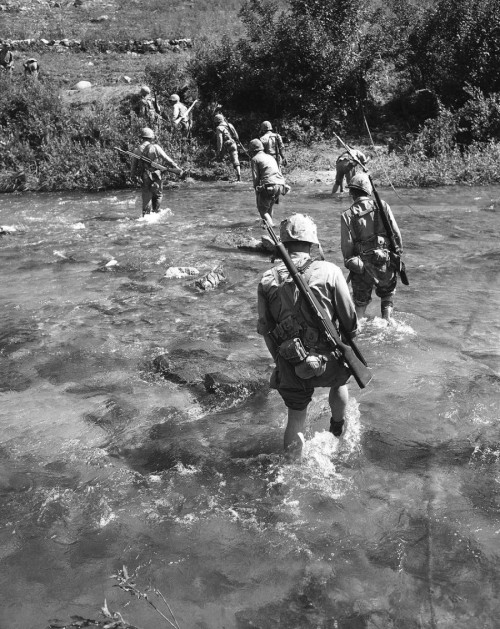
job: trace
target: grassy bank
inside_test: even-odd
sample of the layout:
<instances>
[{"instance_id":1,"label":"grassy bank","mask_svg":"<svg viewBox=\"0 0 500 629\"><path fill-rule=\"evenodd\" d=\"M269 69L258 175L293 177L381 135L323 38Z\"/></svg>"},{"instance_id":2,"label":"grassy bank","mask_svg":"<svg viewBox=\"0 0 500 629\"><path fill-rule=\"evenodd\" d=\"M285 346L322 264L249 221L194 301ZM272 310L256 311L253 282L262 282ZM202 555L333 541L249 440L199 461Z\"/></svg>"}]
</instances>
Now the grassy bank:
<instances>
[{"instance_id":1,"label":"grassy bank","mask_svg":"<svg viewBox=\"0 0 500 629\"><path fill-rule=\"evenodd\" d=\"M26 11L3 11L0 37L61 39L65 37L89 41L88 49L71 49L60 46L45 46L33 53L40 61L42 80L34 85L23 78L22 63L32 53L14 49L15 68L12 82L0 77L0 191L29 190L103 190L130 186L128 160L118 156L114 146L131 150L138 146L139 129L145 125L133 109L141 83L151 84L165 107L168 94L187 83L189 99L201 98L195 110L194 138L187 144L166 123L158 132L158 141L181 167L191 170L195 178L206 180L231 179L234 171L227 163L214 160L213 111L201 95L211 80L217 82L219 49L211 48L210 42L220 42L225 34L237 38L245 29L237 14L244 0L173 0L167 3L162 0L115 0L108 2L89 0L41 4L29 0L23 4ZM435 121L435 126L402 142L398 152L389 154L386 139L393 130L373 129L378 150L367 145L367 137L352 133L354 116L343 115L341 124L348 142L372 155L370 167L375 178L382 183L403 187L500 183L500 143L491 141L473 142L481 136L478 132L500 118L500 100L477 93L473 101L476 110L463 119L471 121L472 144L459 152L455 138L463 123L458 114L444 114ZM342 150L335 141L327 141L331 115L323 125L298 114L278 121L287 146L288 167L285 172L290 182L332 182L336 158ZM119 41L154 38L192 38L195 47L177 52L149 54L100 52L90 42L101 39ZM260 132L261 113L236 109L228 114L240 132L245 145ZM80 80L91 81L92 88L83 92L69 90ZM243 179L250 179L248 160L242 155ZM228 74L228 79L238 75L237 64ZM222 99L229 93L222 88L215 96ZM197 60L198 75L188 69Z\"/></svg>"},{"instance_id":2,"label":"grassy bank","mask_svg":"<svg viewBox=\"0 0 500 629\"><path fill-rule=\"evenodd\" d=\"M218 38L226 34L237 36L243 31L237 16L243 0L60 0L56 2L41 3L34 0L23 0L23 2L9 5L7 10L3 12L0 37L14 39L55 39L72 38L84 40L118 40L159 38ZM107 19L101 20L104 15Z\"/></svg>"}]
</instances>

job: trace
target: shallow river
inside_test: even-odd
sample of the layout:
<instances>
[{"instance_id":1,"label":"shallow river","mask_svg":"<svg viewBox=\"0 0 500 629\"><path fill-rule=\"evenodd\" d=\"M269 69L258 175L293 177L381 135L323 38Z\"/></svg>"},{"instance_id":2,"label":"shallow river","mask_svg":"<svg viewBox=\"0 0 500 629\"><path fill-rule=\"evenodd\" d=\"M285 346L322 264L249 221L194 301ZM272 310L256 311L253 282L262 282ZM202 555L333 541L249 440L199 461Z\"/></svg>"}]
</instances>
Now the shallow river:
<instances>
[{"instance_id":1,"label":"shallow river","mask_svg":"<svg viewBox=\"0 0 500 629\"><path fill-rule=\"evenodd\" d=\"M0 240L2 325L0 331L0 627L7 629L44 629L52 618L69 623L72 616L103 620L100 610L106 598L109 609L142 629L168 627L151 606L117 588L112 576L125 564L141 591L156 587L168 601L181 629L222 629L498 629L500 620L500 457L498 411L500 384L499 337L500 187L403 191L379 190L394 210L403 234L410 285L397 290L394 328L380 320L378 298L369 308L358 343L374 372L372 383L363 391L351 383L348 431L339 442L326 431L329 418L326 389L318 390L311 406L302 464L285 465L281 452L286 411L278 395L267 388L271 360L256 328L256 290L260 274L271 265L269 257L235 248L234 239L261 235L250 185L195 185L167 192L162 215L140 220L135 194L130 191L91 195L5 195L0 198L0 223L10 231ZM340 263L339 216L348 199L332 199L326 186L297 186L277 209L277 219L295 210L310 213L317 222L327 259ZM196 290L193 279L165 279L168 266L193 266L203 274L221 263L229 281L209 293ZM207 393L202 380L208 371L230 373L245 384L236 396ZM183 359L191 380L172 382L158 366L167 355ZM164 602L150 590L151 601L170 618Z\"/></svg>"}]
</instances>

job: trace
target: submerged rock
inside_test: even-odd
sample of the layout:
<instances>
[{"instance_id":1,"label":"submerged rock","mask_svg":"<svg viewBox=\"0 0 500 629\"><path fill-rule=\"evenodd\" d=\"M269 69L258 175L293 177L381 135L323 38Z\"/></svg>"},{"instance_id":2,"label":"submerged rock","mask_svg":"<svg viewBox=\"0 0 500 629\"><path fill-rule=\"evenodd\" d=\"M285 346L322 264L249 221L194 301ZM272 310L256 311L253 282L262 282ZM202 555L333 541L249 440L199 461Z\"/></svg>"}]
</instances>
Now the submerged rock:
<instances>
[{"instance_id":1,"label":"submerged rock","mask_svg":"<svg viewBox=\"0 0 500 629\"><path fill-rule=\"evenodd\" d=\"M206 291L214 289L222 283L226 282L227 278L224 273L222 266L218 266L213 270L206 274L200 278L195 282L195 286L200 290Z\"/></svg>"},{"instance_id":2,"label":"submerged rock","mask_svg":"<svg viewBox=\"0 0 500 629\"><path fill-rule=\"evenodd\" d=\"M192 276L199 275L199 270L194 267L169 267L166 271L164 277L168 279L178 279L187 277Z\"/></svg>"},{"instance_id":3,"label":"submerged rock","mask_svg":"<svg viewBox=\"0 0 500 629\"><path fill-rule=\"evenodd\" d=\"M244 402L250 397L258 393L268 394L268 379L266 375L258 373L253 369L232 361L228 361L225 357L212 354L202 349L194 349L188 350L179 348L168 354L163 354L154 358L150 364L150 370L172 383L188 386L201 405L212 410L222 410Z\"/></svg>"},{"instance_id":4,"label":"submerged rock","mask_svg":"<svg viewBox=\"0 0 500 629\"><path fill-rule=\"evenodd\" d=\"M252 237L244 239L240 243L236 245L238 249L260 253L268 254L271 253L275 253L276 247L270 237L266 235L263 235L260 240Z\"/></svg>"}]
</instances>

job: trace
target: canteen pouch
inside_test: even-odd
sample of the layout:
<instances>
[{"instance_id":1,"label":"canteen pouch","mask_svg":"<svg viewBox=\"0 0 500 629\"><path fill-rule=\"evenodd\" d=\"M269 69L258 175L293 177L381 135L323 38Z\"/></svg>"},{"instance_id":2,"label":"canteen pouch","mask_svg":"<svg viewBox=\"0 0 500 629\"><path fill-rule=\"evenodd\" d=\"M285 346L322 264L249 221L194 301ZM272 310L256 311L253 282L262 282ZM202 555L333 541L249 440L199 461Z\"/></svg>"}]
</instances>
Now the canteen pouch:
<instances>
[{"instance_id":1,"label":"canteen pouch","mask_svg":"<svg viewBox=\"0 0 500 629\"><path fill-rule=\"evenodd\" d=\"M277 324L273 330L270 334L277 344L283 343L283 339L290 339L298 336L301 330L301 328L296 319L291 315L284 319L281 323Z\"/></svg>"},{"instance_id":2,"label":"canteen pouch","mask_svg":"<svg viewBox=\"0 0 500 629\"><path fill-rule=\"evenodd\" d=\"M299 364L295 366L295 372L297 376L303 379L309 379L313 377L321 376L326 372L327 362L325 356L312 352L306 357L306 359Z\"/></svg>"},{"instance_id":3,"label":"canteen pouch","mask_svg":"<svg viewBox=\"0 0 500 629\"><path fill-rule=\"evenodd\" d=\"M308 354L300 338L296 337L284 342L280 344L279 349L279 354L292 365L298 365L307 358Z\"/></svg>"}]
</instances>

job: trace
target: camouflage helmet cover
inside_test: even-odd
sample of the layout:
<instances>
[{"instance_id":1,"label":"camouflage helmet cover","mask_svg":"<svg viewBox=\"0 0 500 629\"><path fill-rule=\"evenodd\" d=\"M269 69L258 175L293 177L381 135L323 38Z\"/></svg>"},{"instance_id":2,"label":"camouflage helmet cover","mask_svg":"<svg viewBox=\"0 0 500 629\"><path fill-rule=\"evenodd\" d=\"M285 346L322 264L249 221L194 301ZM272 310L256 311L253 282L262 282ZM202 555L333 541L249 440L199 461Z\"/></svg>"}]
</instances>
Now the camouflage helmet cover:
<instances>
[{"instance_id":1,"label":"camouflage helmet cover","mask_svg":"<svg viewBox=\"0 0 500 629\"><path fill-rule=\"evenodd\" d=\"M150 94L150 90L151 91L149 87L145 85L143 85L142 87L141 85L140 92L143 94Z\"/></svg>"},{"instance_id":2,"label":"camouflage helmet cover","mask_svg":"<svg viewBox=\"0 0 500 629\"><path fill-rule=\"evenodd\" d=\"M218 123L222 123L225 120L223 115L221 114L217 114L214 116L214 120Z\"/></svg>"},{"instance_id":3,"label":"camouflage helmet cover","mask_svg":"<svg viewBox=\"0 0 500 629\"><path fill-rule=\"evenodd\" d=\"M272 126L271 122L267 121L263 121L261 124L261 131L264 132L272 130Z\"/></svg>"},{"instance_id":4,"label":"camouflage helmet cover","mask_svg":"<svg viewBox=\"0 0 500 629\"><path fill-rule=\"evenodd\" d=\"M301 241L313 244L319 244L316 225L311 217L307 215L296 213L281 222L280 227L280 238L283 243Z\"/></svg>"},{"instance_id":5,"label":"camouflage helmet cover","mask_svg":"<svg viewBox=\"0 0 500 629\"><path fill-rule=\"evenodd\" d=\"M356 173L350 180L347 185L349 189L354 189L359 190L363 192L368 195L371 195L372 189L370 181L368 177L365 173Z\"/></svg>"},{"instance_id":6,"label":"camouflage helmet cover","mask_svg":"<svg viewBox=\"0 0 500 629\"><path fill-rule=\"evenodd\" d=\"M264 147L262 143L259 139L253 139L249 144L249 152L252 153L256 153L264 150Z\"/></svg>"},{"instance_id":7,"label":"camouflage helmet cover","mask_svg":"<svg viewBox=\"0 0 500 629\"><path fill-rule=\"evenodd\" d=\"M151 140L155 138L155 134L153 130L150 128L146 127L146 128L141 129L141 137L147 139L151 139Z\"/></svg>"}]
</instances>

